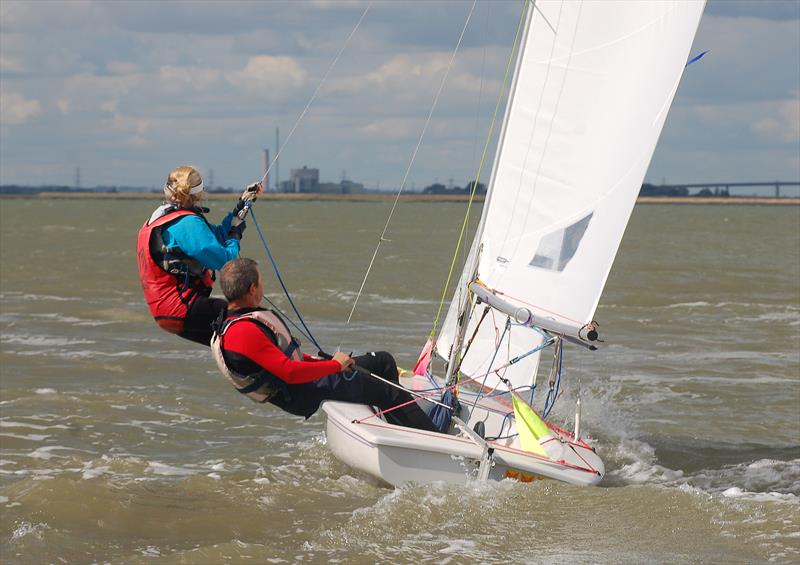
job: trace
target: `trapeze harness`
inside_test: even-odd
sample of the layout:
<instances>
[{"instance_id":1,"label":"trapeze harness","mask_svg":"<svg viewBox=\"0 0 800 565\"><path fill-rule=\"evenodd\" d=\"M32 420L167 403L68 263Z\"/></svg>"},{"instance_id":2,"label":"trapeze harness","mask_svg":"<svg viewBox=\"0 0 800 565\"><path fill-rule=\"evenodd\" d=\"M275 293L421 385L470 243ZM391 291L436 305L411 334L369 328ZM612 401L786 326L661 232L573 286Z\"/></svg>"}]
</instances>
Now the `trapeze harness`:
<instances>
[{"instance_id":1,"label":"trapeze harness","mask_svg":"<svg viewBox=\"0 0 800 565\"><path fill-rule=\"evenodd\" d=\"M178 247L167 248L164 244L161 233L164 227L185 216L192 215L198 216L208 223L202 213L193 209L179 209L173 206L162 206L156 210L139 231L137 241L137 254L140 278L146 301L157 324L166 331L178 334L183 331L186 317L190 307L198 296L209 296L213 285L213 272L205 268L203 264L187 255Z\"/></svg>"},{"instance_id":2,"label":"trapeze harness","mask_svg":"<svg viewBox=\"0 0 800 565\"><path fill-rule=\"evenodd\" d=\"M282 394L287 402L291 400L286 382L263 368L253 373L247 375L231 370L225 359L224 340L225 334L233 324L248 320L256 324L267 337L289 358L296 361L303 361L303 356L299 348L300 344L292 335L285 323L276 313L270 310L258 310L221 321L213 334L210 345L215 360L221 372L239 392L246 395L256 402L263 403L269 401L277 395Z\"/></svg>"}]
</instances>

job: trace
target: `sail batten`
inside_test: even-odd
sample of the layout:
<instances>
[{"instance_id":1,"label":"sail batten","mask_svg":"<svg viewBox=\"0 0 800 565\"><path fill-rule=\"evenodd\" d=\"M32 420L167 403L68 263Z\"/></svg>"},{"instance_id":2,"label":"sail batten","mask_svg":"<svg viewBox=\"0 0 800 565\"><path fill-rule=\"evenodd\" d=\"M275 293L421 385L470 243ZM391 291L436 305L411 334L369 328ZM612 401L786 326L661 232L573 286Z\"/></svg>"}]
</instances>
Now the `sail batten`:
<instances>
[{"instance_id":1,"label":"sail batten","mask_svg":"<svg viewBox=\"0 0 800 565\"><path fill-rule=\"evenodd\" d=\"M702 0L674 1L585 0L581 2L537 0L529 11L480 227L468 259L477 266L477 277L496 294L539 306L542 312L562 325L581 327L591 322L685 65L704 5ZM543 339L534 332L519 332L498 344L498 331L506 320L495 320L478 330L470 352L460 366L467 375L490 371L489 359L512 356L537 346ZM459 300L453 300L440 336L438 351L449 351L454 339ZM509 380L517 387L531 383L538 364L538 354L515 368ZM470 278L464 274L457 295L463 297Z\"/></svg>"}]
</instances>

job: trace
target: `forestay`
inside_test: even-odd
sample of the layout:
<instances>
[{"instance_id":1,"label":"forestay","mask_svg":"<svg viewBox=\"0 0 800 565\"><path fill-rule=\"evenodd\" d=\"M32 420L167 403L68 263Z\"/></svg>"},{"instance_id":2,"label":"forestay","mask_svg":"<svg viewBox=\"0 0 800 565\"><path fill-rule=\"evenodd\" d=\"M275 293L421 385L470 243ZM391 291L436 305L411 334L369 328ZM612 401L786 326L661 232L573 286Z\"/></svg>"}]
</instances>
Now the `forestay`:
<instances>
[{"instance_id":1,"label":"forestay","mask_svg":"<svg viewBox=\"0 0 800 565\"><path fill-rule=\"evenodd\" d=\"M550 319L578 330L592 319L678 84L703 10L704 1L582 1L539 0L529 4L527 20L483 214L476 239L437 344L437 352L446 359L455 337L459 298L474 273L492 291L514 305L528 310L537 318ZM539 345L540 335L526 328L512 328L510 340L497 343L507 320L503 314L493 311L483 323L462 365L462 373L478 376ZM538 365L537 353L510 368L506 376L518 387L530 383ZM469 338L480 315L477 311L471 318L466 333ZM487 386L497 386L497 378L489 377Z\"/></svg>"}]
</instances>

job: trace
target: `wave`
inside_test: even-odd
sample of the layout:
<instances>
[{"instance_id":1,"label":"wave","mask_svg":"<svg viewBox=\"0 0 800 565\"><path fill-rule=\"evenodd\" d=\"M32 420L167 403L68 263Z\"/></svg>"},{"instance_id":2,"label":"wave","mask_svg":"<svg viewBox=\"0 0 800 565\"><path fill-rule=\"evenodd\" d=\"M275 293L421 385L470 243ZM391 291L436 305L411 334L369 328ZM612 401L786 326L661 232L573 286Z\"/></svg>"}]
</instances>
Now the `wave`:
<instances>
[{"instance_id":1,"label":"wave","mask_svg":"<svg viewBox=\"0 0 800 565\"><path fill-rule=\"evenodd\" d=\"M26 423L4 420L0 420L0 428L27 428L35 430L60 429L69 429L69 427L65 425L61 424L50 425L52 426L34 424Z\"/></svg>"},{"instance_id":2,"label":"wave","mask_svg":"<svg viewBox=\"0 0 800 565\"><path fill-rule=\"evenodd\" d=\"M671 443L654 441L654 445L642 440L623 439L618 443L612 457L620 466L608 473L607 480L613 486L622 486L630 484L652 484L670 487L688 487L702 493L729 498L737 498L762 502L784 502L800 504L800 446L786 447L729 445L697 442Z\"/></svg>"},{"instance_id":3,"label":"wave","mask_svg":"<svg viewBox=\"0 0 800 565\"><path fill-rule=\"evenodd\" d=\"M359 300L369 302L374 304L395 305L428 305L439 304L438 300L434 300L408 297L406 298L400 298L396 296L387 296L376 293L363 293ZM356 291L346 291L330 289L323 289L324 292L328 293L329 297L350 304L355 300L358 295Z\"/></svg>"},{"instance_id":4,"label":"wave","mask_svg":"<svg viewBox=\"0 0 800 565\"><path fill-rule=\"evenodd\" d=\"M96 344L96 340L89 340L78 338L68 338L56 336L46 335L14 334L4 333L0 339L0 343L9 344L17 344L35 347L61 347L75 345Z\"/></svg>"},{"instance_id":5,"label":"wave","mask_svg":"<svg viewBox=\"0 0 800 565\"><path fill-rule=\"evenodd\" d=\"M10 291L6 292L0 292L0 301L21 301L47 301L68 302L85 301L85 299L78 297L70 297L51 295L38 294L18 292L19 291Z\"/></svg>"}]
</instances>

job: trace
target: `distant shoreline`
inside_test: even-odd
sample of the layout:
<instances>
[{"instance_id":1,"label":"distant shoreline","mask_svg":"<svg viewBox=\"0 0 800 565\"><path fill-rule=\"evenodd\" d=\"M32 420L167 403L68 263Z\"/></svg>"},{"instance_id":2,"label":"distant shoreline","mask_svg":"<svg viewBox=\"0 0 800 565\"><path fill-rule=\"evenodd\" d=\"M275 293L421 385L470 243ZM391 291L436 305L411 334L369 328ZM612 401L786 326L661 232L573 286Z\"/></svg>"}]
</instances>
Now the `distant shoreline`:
<instances>
[{"instance_id":1,"label":"distant shoreline","mask_svg":"<svg viewBox=\"0 0 800 565\"><path fill-rule=\"evenodd\" d=\"M771 206L800 205L800 197L738 197L734 196L724 197L666 197L640 196L635 203L640 204L707 205L767 205ZM366 193L342 194L292 193L266 193L259 198L269 201L332 201L355 202L374 202L393 201L398 195L388 193L384 194ZM0 199L57 199L140 200L162 201L163 197L157 193L139 193L133 192L99 193L42 192L34 195L16 194L8 194L0 195ZM399 200L405 202L469 202L469 195L453 195L408 193L400 195ZM238 193L215 193L206 195L207 200L233 201L238 198ZM476 195L474 201L483 202L486 195Z\"/></svg>"}]
</instances>

